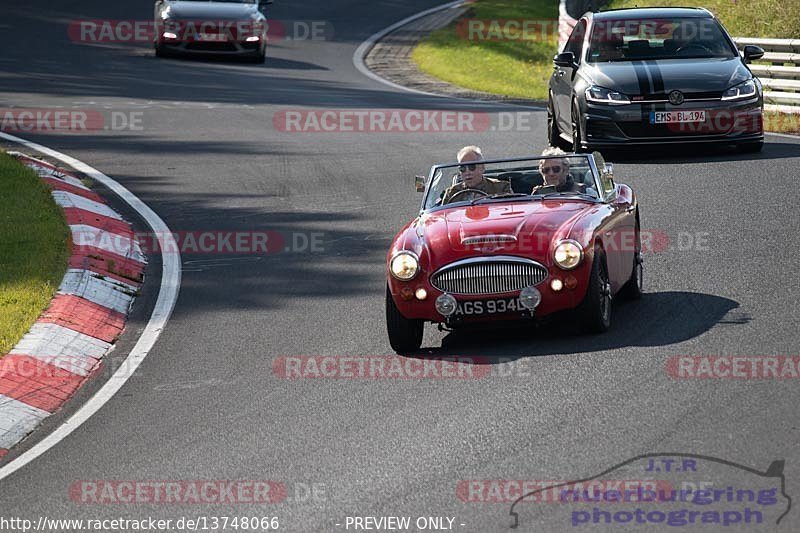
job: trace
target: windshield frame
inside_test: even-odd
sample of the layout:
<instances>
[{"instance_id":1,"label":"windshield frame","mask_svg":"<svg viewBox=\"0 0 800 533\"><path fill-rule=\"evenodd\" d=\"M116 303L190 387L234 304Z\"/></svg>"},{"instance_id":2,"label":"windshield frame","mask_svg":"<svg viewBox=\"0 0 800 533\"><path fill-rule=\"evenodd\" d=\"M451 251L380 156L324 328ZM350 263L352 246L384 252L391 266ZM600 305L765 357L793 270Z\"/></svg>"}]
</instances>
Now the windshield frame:
<instances>
[{"instance_id":1,"label":"windshield frame","mask_svg":"<svg viewBox=\"0 0 800 533\"><path fill-rule=\"evenodd\" d=\"M546 159L562 159L566 157L586 159L589 167L592 171L595 188L599 196L595 199L576 192L573 197L559 194L558 199L577 199L581 201L591 201L603 203L608 203L610 198L604 195L598 167L593 153L578 154L574 153L568 153L560 155L546 156L537 155L514 158L490 159L479 161L483 164L512 163ZM443 169L456 168L462 163L454 162L453 163L437 164L432 165L428 173L420 209L420 214L434 212L455 207L469 206L473 200L453 202L443 205L434 205L428 208L425 207L432 189L433 179L437 172ZM497 203L527 201L538 199L546 199L548 195L534 195L522 193L517 193L525 196L515 196L481 199L481 203Z\"/></svg>"}]
</instances>

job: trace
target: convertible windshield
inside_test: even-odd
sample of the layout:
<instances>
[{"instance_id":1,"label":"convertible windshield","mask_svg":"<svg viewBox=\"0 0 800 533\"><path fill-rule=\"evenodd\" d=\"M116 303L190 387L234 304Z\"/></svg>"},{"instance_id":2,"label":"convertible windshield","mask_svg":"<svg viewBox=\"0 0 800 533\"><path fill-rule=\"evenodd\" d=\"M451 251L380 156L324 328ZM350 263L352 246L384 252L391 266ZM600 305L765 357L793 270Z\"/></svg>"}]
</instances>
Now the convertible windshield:
<instances>
[{"instance_id":1,"label":"convertible windshield","mask_svg":"<svg viewBox=\"0 0 800 533\"><path fill-rule=\"evenodd\" d=\"M612 62L654 59L703 58L734 58L736 53L723 35L723 31L716 20L708 18L687 18L662 19L656 20L648 19L596 21L591 34L588 62Z\"/></svg>"},{"instance_id":2,"label":"convertible windshield","mask_svg":"<svg viewBox=\"0 0 800 533\"><path fill-rule=\"evenodd\" d=\"M587 156L568 156L564 155L529 159L455 163L437 166L433 168L424 204L424 210L448 205L511 201L533 201L555 195L566 198L572 197L592 200L598 198L596 180Z\"/></svg>"}]
</instances>

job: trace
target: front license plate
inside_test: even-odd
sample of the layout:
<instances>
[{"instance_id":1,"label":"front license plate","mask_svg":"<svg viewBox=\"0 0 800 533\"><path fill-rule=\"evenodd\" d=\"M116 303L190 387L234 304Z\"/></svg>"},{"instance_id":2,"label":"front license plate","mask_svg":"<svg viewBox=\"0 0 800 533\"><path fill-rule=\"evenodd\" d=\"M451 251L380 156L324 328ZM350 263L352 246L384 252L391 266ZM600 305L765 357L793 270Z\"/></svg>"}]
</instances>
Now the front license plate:
<instances>
[{"instance_id":1,"label":"front license plate","mask_svg":"<svg viewBox=\"0 0 800 533\"><path fill-rule=\"evenodd\" d=\"M509 313L518 313L526 310L522 305L519 298L503 298L499 299L464 301L459 301L455 316L476 316Z\"/></svg>"},{"instance_id":2,"label":"front license plate","mask_svg":"<svg viewBox=\"0 0 800 533\"><path fill-rule=\"evenodd\" d=\"M650 112L650 124L676 123L689 123L706 122L706 111L666 111L662 112Z\"/></svg>"},{"instance_id":3,"label":"front license plate","mask_svg":"<svg viewBox=\"0 0 800 533\"><path fill-rule=\"evenodd\" d=\"M222 42L228 40L225 34L201 33L199 35L201 41Z\"/></svg>"}]
</instances>

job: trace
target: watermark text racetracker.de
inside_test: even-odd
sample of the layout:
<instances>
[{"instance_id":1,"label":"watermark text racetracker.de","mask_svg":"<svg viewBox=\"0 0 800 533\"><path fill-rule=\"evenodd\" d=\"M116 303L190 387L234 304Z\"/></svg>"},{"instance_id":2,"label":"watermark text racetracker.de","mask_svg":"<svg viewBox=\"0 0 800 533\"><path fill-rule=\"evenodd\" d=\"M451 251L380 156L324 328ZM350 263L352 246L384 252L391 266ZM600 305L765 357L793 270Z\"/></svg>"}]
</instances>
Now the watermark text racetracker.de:
<instances>
[{"instance_id":1,"label":"watermark text racetracker.de","mask_svg":"<svg viewBox=\"0 0 800 533\"><path fill-rule=\"evenodd\" d=\"M135 246L146 254L170 253L193 254L228 254L261 255L283 253L320 253L325 251L324 241L326 233L299 231L289 232L269 230L262 231L256 230L206 230L178 231L167 234L152 232L143 232L127 235L108 232L89 226L73 227L72 237L74 245L79 248L84 247L98 248L125 257L129 255Z\"/></svg>"},{"instance_id":2,"label":"watermark text racetracker.de","mask_svg":"<svg viewBox=\"0 0 800 533\"><path fill-rule=\"evenodd\" d=\"M666 361L666 372L670 377L678 379L723 379L746 380L773 380L800 379L800 355L753 355L749 356L741 355L676 355Z\"/></svg>"},{"instance_id":3,"label":"watermark text racetracker.de","mask_svg":"<svg viewBox=\"0 0 800 533\"><path fill-rule=\"evenodd\" d=\"M333 39L334 27L330 21L322 20L267 20L265 24L249 21L200 19L173 21L157 24L152 20L81 19L71 21L68 26L68 36L71 42L83 44L110 43L152 43L157 34L168 31L174 35L173 40L183 42L218 41L237 40L241 37L258 34L265 30L268 41L290 40L309 41L325 41Z\"/></svg>"},{"instance_id":4,"label":"watermark text racetracker.de","mask_svg":"<svg viewBox=\"0 0 800 533\"><path fill-rule=\"evenodd\" d=\"M89 109L13 108L0 108L0 131L11 133L35 133L40 134L87 133L105 131L120 132L144 131L144 113L140 111L130 111Z\"/></svg>"}]
</instances>

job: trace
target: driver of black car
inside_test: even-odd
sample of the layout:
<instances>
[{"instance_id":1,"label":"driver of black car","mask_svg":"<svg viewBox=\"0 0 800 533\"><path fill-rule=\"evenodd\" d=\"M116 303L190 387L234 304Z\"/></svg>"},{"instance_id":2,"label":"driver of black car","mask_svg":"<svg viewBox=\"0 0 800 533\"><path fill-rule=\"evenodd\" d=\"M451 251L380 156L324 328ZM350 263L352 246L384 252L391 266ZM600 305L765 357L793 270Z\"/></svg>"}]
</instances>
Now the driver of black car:
<instances>
[{"instance_id":1,"label":"driver of black car","mask_svg":"<svg viewBox=\"0 0 800 533\"><path fill-rule=\"evenodd\" d=\"M465 201L478 197L513 193L509 182L490 178L484 177L485 165L479 162L484 160L481 149L476 146L466 146L457 153L457 160L460 164L458 169L460 181L445 190L440 203L442 205L455 201Z\"/></svg>"},{"instance_id":2,"label":"driver of black car","mask_svg":"<svg viewBox=\"0 0 800 533\"><path fill-rule=\"evenodd\" d=\"M586 193L585 185L576 183L570 172L570 165L568 157L562 158L540 159L539 168L543 178L543 185L536 186L532 189L531 194L545 194L551 192L565 192ZM562 149L551 147L544 150L541 155L548 156L566 155Z\"/></svg>"}]
</instances>

